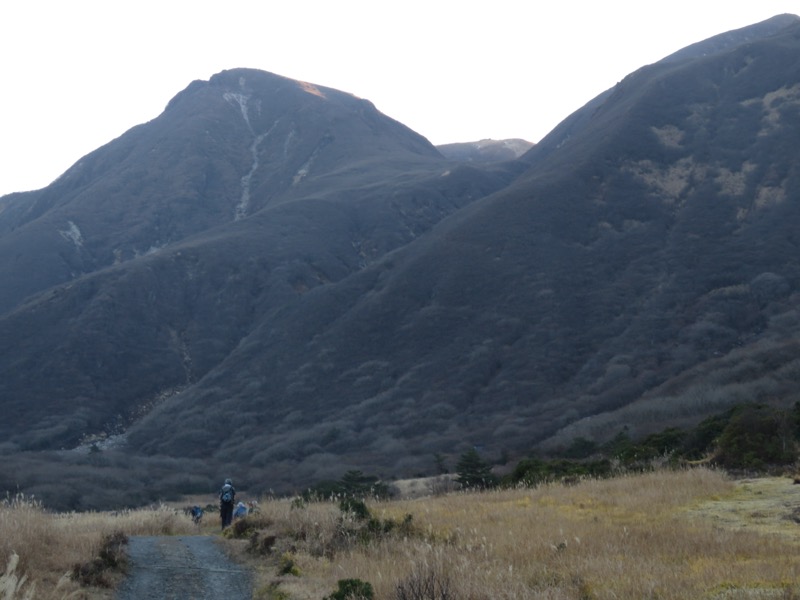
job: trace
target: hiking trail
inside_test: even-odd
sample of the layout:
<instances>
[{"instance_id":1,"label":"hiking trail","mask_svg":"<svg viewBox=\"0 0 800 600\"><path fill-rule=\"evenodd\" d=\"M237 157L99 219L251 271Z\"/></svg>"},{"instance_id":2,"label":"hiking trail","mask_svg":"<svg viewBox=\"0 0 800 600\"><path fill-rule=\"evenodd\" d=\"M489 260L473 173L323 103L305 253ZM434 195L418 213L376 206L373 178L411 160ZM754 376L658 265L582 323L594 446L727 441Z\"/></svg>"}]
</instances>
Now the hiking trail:
<instances>
[{"instance_id":1,"label":"hiking trail","mask_svg":"<svg viewBox=\"0 0 800 600\"><path fill-rule=\"evenodd\" d=\"M230 560L214 541L214 536L192 535L177 536L130 536L127 552L130 568L127 579L118 587L115 600L217 600L222 597L231 600L249 600L251 596L251 578L248 570Z\"/></svg>"}]
</instances>

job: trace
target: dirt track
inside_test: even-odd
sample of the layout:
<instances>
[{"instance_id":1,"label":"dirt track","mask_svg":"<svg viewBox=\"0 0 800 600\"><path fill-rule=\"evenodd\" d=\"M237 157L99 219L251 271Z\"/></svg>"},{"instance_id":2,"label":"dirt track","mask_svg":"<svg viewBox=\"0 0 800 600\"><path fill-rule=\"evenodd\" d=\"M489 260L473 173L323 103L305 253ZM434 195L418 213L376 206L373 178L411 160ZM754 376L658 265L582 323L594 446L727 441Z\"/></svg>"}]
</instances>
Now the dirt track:
<instances>
[{"instance_id":1,"label":"dirt track","mask_svg":"<svg viewBox=\"0 0 800 600\"><path fill-rule=\"evenodd\" d=\"M155 536L151 537L130 537L128 552L130 564L129 576L118 589L116 600L217 600L222 597L231 600L249 600L251 596L251 579L248 571L229 560L216 544L212 536Z\"/></svg>"}]
</instances>

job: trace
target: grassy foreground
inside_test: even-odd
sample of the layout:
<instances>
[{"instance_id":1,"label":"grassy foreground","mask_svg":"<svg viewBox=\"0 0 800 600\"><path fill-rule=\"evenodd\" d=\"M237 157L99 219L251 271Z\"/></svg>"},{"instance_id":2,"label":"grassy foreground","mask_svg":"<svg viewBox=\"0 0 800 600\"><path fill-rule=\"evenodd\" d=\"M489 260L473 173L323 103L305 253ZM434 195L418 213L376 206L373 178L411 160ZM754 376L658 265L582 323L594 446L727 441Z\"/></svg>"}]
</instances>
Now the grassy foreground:
<instances>
[{"instance_id":1,"label":"grassy foreground","mask_svg":"<svg viewBox=\"0 0 800 600\"><path fill-rule=\"evenodd\" d=\"M278 539L288 539L297 575L265 573L260 598L321 598L336 589L337 579L356 578L372 583L376 598L401 600L502 598L593 599L800 598L800 525L790 517L800 511L800 489L788 478L776 479L771 502L760 493L707 468L677 472L666 471L599 481L586 481L574 486L548 485L537 488L450 495L413 501L395 501L370 505L374 517L402 522L406 513L413 516L412 533L393 533L365 542L362 535L349 542L341 539L342 517L336 506L321 505L293 508L287 503L269 503L269 529ZM784 530L762 529L750 521L772 510L783 515ZM742 518L733 523L720 520L721 505ZM749 497L764 503L755 515L747 514Z\"/></svg>"},{"instance_id":2,"label":"grassy foreground","mask_svg":"<svg viewBox=\"0 0 800 600\"><path fill-rule=\"evenodd\" d=\"M78 513L56 514L48 512L37 502L29 498L19 496L6 499L0 506L0 596L4 600L30 599L43 600L99 600L113 597L112 589L121 576L121 571L99 568L92 574L92 585L86 586L72 576L76 567L89 567L107 551L104 542L120 532L126 535L162 535L196 532L189 518L166 507L108 513Z\"/></svg>"},{"instance_id":3,"label":"grassy foreground","mask_svg":"<svg viewBox=\"0 0 800 600\"><path fill-rule=\"evenodd\" d=\"M261 513L238 523L225 537L231 551L257 571L255 598L266 600L321 599L336 592L338 580L358 579L371 584L376 599L406 600L515 599L691 599L800 598L800 488L787 478L734 482L718 471L700 468L677 472L667 471L566 485L554 484L531 489L451 494L429 498L368 503L370 520L341 510L337 503L304 503L288 500L261 501ZM35 584L34 598L111 598L111 591L83 587L63 576L76 563L88 561L98 552L103 536L118 530L130 535L198 532L186 517L168 509L134 511L120 515L53 515L28 502L6 503L0 510L0 558L8 562L16 554L20 559L12 576L29 578L17 593L0 588L2 600L21 598ZM201 529L208 533L217 531L213 514Z\"/></svg>"}]
</instances>

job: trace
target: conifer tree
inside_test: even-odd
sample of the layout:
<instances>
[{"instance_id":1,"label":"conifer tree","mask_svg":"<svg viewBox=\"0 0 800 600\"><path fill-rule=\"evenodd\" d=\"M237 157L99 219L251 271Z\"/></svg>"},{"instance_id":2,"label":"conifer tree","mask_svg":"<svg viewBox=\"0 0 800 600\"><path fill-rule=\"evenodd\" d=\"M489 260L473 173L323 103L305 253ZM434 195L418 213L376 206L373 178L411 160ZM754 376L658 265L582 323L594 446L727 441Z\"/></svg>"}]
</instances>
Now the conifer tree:
<instances>
[{"instance_id":1,"label":"conifer tree","mask_svg":"<svg viewBox=\"0 0 800 600\"><path fill-rule=\"evenodd\" d=\"M496 483L496 477L491 473L491 468L480 456L477 450L473 447L461 456L456 466L456 471L457 475L456 480L463 488L488 488L493 487Z\"/></svg>"}]
</instances>

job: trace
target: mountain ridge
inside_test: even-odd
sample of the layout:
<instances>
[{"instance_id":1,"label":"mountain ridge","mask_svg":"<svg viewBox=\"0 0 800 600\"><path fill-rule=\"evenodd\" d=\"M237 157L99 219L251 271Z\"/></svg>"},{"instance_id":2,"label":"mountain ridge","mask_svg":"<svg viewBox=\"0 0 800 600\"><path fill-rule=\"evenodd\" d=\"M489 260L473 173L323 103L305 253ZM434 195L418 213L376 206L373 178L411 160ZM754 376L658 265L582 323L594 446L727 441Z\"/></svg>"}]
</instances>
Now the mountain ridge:
<instances>
[{"instance_id":1,"label":"mountain ridge","mask_svg":"<svg viewBox=\"0 0 800 600\"><path fill-rule=\"evenodd\" d=\"M561 254L560 261L567 259L572 266L569 271L569 278L573 278L575 274L576 260L582 262L586 261L585 252L579 249L583 247L589 247L598 243L606 245L610 242L603 240L607 232L614 236L614 230L618 228L621 234L624 230L621 226L626 221L633 223L646 223L656 217L663 223L668 224L671 219L671 206L675 201L669 188L660 187L656 185L655 189L647 192L648 187L643 180L638 184L640 191L651 195L655 193L661 197L661 204L649 207L636 204L630 207L628 214L616 215L615 218L621 225L616 225L612 222L601 223L602 228L597 231L592 231L588 216L593 211L588 211L570 199L577 199L587 195L586 186L573 181L570 186L559 191L559 195L572 204L565 210L564 206L559 207L556 214L558 221L549 222L544 226L540 220L524 220L527 230L526 235L529 239L533 231L545 236L544 241L537 245L542 255L554 254L551 247L557 243L547 231L560 231L567 235L567 242L578 245L565 254ZM628 328L632 333L643 326L633 321L615 323L613 317L609 322L609 310L620 310L610 306L592 307L593 298L582 299L578 296L573 298L566 311L563 307L553 306L552 302L552 296L561 297L567 295L566 290L570 288L570 283L563 274L553 273L556 278L553 282L558 285L555 292L544 287L538 294L546 293L550 295L551 301L541 307L538 318L547 318L547 313L556 314L560 311L564 313L556 328L565 338L572 336L578 338L578 344L587 343L581 340L587 337L581 330L584 322L588 320L603 324L600 330L605 330L612 334L616 331L623 332ZM630 372L630 367L623 364L616 364L603 365L603 361L608 359L596 359L597 366L592 366L591 353L585 355L584 359L589 361L583 366L575 360L580 360L580 354L576 354L564 340L544 338L550 346L550 353L555 354L555 361L543 358L539 365L545 365L549 362L556 363L550 368L554 371L551 376L539 383L535 383L535 378L530 385L532 390L543 389L547 385L554 385L563 387L564 391L575 395L575 389L581 389L576 384L570 383L570 379L582 373L588 373L600 369L599 373ZM459 233L458 239L464 244L475 247L477 240L486 235L485 223L492 220L480 213L481 209L499 204L495 197L489 196L463 209L446 222L442 223L438 226L439 234L435 240L427 240L428 244L446 245L450 249L449 254L459 254L453 250L455 239L452 232L453 220L463 221L471 215L475 224L470 230L468 234ZM502 229L505 235L520 228L520 216L523 212L518 208L511 209L511 202L522 203L528 203L530 196L529 182L524 174L502 192L506 199L505 203L508 207L505 211L508 216ZM540 416L546 416L557 421L562 418L565 412L573 411L568 418L583 418L581 411L585 410L577 397L572 401L574 408L565 410L563 397L556 396L552 402L536 408L540 411ZM617 388L608 391L600 398L601 405L611 402L611 398L617 395L623 399L622 404L626 397L632 399L632 394L638 394L642 388L638 387L650 381L650 385L660 379L663 380L665 376L646 371L637 377L641 381L631 380L628 392ZM632 280L633 272L630 276L624 273L617 286L617 294L629 295L629 290L641 289L649 279L651 285L663 285L668 281L666 272L661 274L657 271L643 280L641 275L637 275ZM377 345L364 352L363 356L351 362L355 363L370 364L373 369L386 369L385 365L396 365L396 360L376 359L375 355L380 356L379 348L384 348L392 345L391 339L383 337ZM465 406L439 402L437 410L446 416L440 427L447 428L447 422L452 429L455 417L466 409L470 410L469 405ZM418 441L415 445L431 454L442 451L447 446L457 445L462 436L446 439L440 436L436 441L426 440L427 448L424 443ZM418 415L425 415L424 398L416 403L413 414L417 415L416 423L410 415L405 415L405 420L414 422L418 432L423 429L421 422L436 423L435 417L429 415L422 418ZM470 381L470 375L457 366L457 360L464 360L453 353L452 362L445 363L444 372L449 370L459 375L450 378L450 384L456 387L455 381ZM668 230L666 229L657 237L647 240L656 231L649 231L645 228L640 231L633 230L627 235L633 235L638 242L653 246L654 240L663 239ZM530 438L536 435L534 430L527 430L523 427L517 430L499 421L495 427L504 427L503 431L507 440L512 433ZM497 367L492 367L491 360L485 365L487 381L479 384L480 393L487 394L486 387L487 383L497 376ZM461 269L458 276L452 276L458 283L459 294L464 294L469 288L466 284L471 278ZM499 283L493 286L486 282L494 280L491 268L483 271L485 278L483 285L497 289L509 290L509 282ZM648 131L660 148L666 145L669 152L669 139L666 133ZM395 307L391 310L387 309L386 313L396 321L400 321L402 316L397 314L401 309L408 311L408 302L401 307ZM663 305L663 300L656 295L651 298L645 297L637 301L644 306L648 304ZM618 93L617 100L620 110L628 110L629 100ZM382 295L388 298L401 297L407 297L408 293L401 289ZM339 332L337 328L337 333L326 335L325 340L342 339L347 339L347 334ZM587 268L595 270L601 266L593 261L582 267L585 274L583 277L590 277ZM409 270L413 271L415 277L414 286L418 285L420 276L424 272L415 263L415 267ZM479 436L479 440L495 438L498 433L484 430ZM653 71L643 73L641 77L669 76L669 70L665 70L662 76ZM345 365L338 365L334 362L331 368L336 372L349 372ZM385 318L382 322L382 327L387 327L392 331L399 332L402 328L398 325L387 325ZM510 192L513 186L526 186L523 192L514 194ZM452 333L440 329L438 333L440 338L449 338ZM378 386L373 393L382 394L387 393L387 387L381 388L378 381ZM544 176L544 181L547 185L547 170L543 173L537 170L535 177L540 178ZM613 274L605 268L600 271L606 278L613 279ZM426 321L426 329L436 331L435 323ZM508 342L499 342L506 345L520 342L513 342L515 334L513 330ZM522 420L524 416L523 411L518 410L515 414L516 420ZM350 354L336 351L334 345L333 356L350 356ZM342 389L352 389L357 379L347 383ZM464 398L475 392L465 390L457 397ZM532 354L536 341L527 342L527 347ZM444 276L438 277L427 278L437 282L448 279ZM580 227L575 228L577 215L582 215ZM365 414L360 414L354 421L368 420ZM386 438L372 442L376 444L386 444ZM583 320L574 320L576 314L583 314ZM490 305L480 306L483 311L490 311ZM452 308L442 313L451 314L457 312ZM640 173L639 179L648 179L645 173ZM467 254L462 250L460 254L462 262ZM471 306L471 313L475 313L479 309L475 306ZM597 411L597 404L593 404L589 411ZM447 262L448 267L452 269L456 262ZM349 421L340 421L343 427L348 426ZM355 293L354 297L363 297L363 292ZM453 343L459 347L463 347L462 342L458 341ZM625 134L622 139L626 140L630 138L631 134ZM474 427L470 430L474 436L478 428ZM373 362L367 361L367 356L373 356ZM482 417L484 424L489 423L489 419ZM638 267L638 263L633 263L631 270ZM398 251L406 254L407 247ZM273 346L282 347L281 343L276 342ZM558 293L558 287L563 288L564 292ZM444 314L437 314L437 318L443 318ZM519 317L514 317L517 323L521 322ZM469 270L474 270L474 265L470 264ZM362 436L362 443L369 441ZM614 408L613 404L608 404L607 408ZM441 231L442 228L448 229L447 233ZM416 388L418 393L423 393L420 388ZM325 289L319 289L319 293L324 293ZM317 362L323 362L320 355ZM588 159L585 164L593 164ZM591 380L587 380L584 385L588 385ZM414 394L410 392L409 397L413 398ZM541 196L546 196L547 192L543 192ZM747 324L742 324L746 331ZM486 336L491 335L487 329ZM435 428L429 424L428 429ZM561 224L554 227L555 222ZM591 180L591 174L586 180ZM442 283L436 283L440 288ZM674 368L680 368L677 363ZM666 377L671 376L668 371ZM438 258L441 262L441 253ZM616 307L622 306L619 302ZM357 369L354 373L361 372ZM574 258L568 258L571 254ZM753 276L759 275L753 272ZM479 368L474 370L480 372ZM432 405L437 406L437 402ZM667 260L676 260L672 258Z\"/></svg>"},{"instance_id":2,"label":"mountain ridge","mask_svg":"<svg viewBox=\"0 0 800 600\"><path fill-rule=\"evenodd\" d=\"M22 457L123 434L132 464L204 457L203 474L233 463L244 476L285 489L359 468L388 477L426 472L435 456L454 456L475 445L489 453L521 455L538 446L553 452L579 436L600 438L623 430L641 434L669 424L687 424L743 398L793 402L792 376L800 359L793 335L800 333L796 223L800 173L794 142L800 125L800 20L740 31L712 53L692 52L641 68L582 107L518 159L477 163L445 157L425 139L349 94L242 68L187 85L160 116L87 156L48 189L12 197L0 215L0 253L16 258L0 266L0 278L14 284L0 292L0 339L21 341L0 348L0 395L9 418L0 428L2 454Z\"/></svg>"},{"instance_id":3,"label":"mountain ridge","mask_svg":"<svg viewBox=\"0 0 800 600\"><path fill-rule=\"evenodd\" d=\"M72 271L39 284L44 290L55 282L57 291L34 297L0 322L13 330L31 320L14 314L27 311L44 321L53 335L72 319L82 326L61 332L60 339L106 349L102 358L89 347L84 352L94 365L79 357L48 356L46 336L30 360L64 373L94 373L87 382L86 377L64 379L65 390L78 400L55 420L70 422L69 412L79 406L80 422L64 429L71 431L107 429L109 421L126 421L154 398L191 383L235 346L253 318L319 285L345 276L423 230L470 198L449 191L451 186L494 189L509 177L498 169L495 175L447 163L429 142L391 119L383 119L370 104L323 87L325 98L309 91L308 84L246 70L233 70L211 79L210 84L192 83L164 113L171 130L182 128L187 118L173 115L185 107L190 122L201 121L188 145L205 153L197 136L205 138L216 114L226 115L224 131L238 133L236 145L223 138L227 162L203 160L183 178L175 177L172 164L151 184L157 195L145 187L128 196L133 184L111 181L124 197L147 207L143 215L128 201L120 212L138 214L132 224L122 218L121 228L96 237L85 224L102 209L113 212L119 201L95 190L105 180L81 188L87 172L126 169L125 157L146 154L151 164L163 165L175 135L164 135L159 127L155 141L148 138L148 127L142 126L82 160L55 185L77 189L65 202L45 204L44 216L18 217L19 232L34 227L34 239L41 228L64 227L49 236L60 248L35 247L47 263L67 245ZM233 98L250 76L262 89L253 106L270 99L288 122L305 109L302 100L325 105L304 123L312 143L299 141L293 125L287 128L274 150L263 146L254 154L255 127L266 127L247 111L245 98ZM5 391L26 388L27 402L48 407L49 384L24 385L25 369L13 371L5 381ZM174 205L192 208L175 239L162 240L164 224L176 223ZM131 339L142 339L132 356L113 348L131 346L120 330L107 333L105 323L131 323L138 331L125 331ZM267 183L277 183L280 192L264 198L251 165L264 159ZM264 206L252 206L250 215L238 215L245 181ZM60 217L61 205L84 202L90 210L83 219ZM338 133L346 119L356 122L346 128L367 128L356 153L352 133ZM6 306L30 294L30 290L6 289ZM223 287L216 291L201 282L212 270ZM51 322L39 307L55 304L65 308L46 310L61 317ZM208 297L228 309L212 317ZM332 100L345 104L346 110L326 113ZM62 441L61 426L49 426L43 428ZM164 176L171 177L172 199L161 182ZM217 195L219 176L226 182L227 193ZM149 377L130 362L147 362ZM193 182L200 177L211 182L199 191ZM238 159L238 174L230 171L230 155ZM114 381L127 382L123 392L114 392ZM194 153L178 164L197 165ZM149 158L158 143L169 147ZM270 152L281 155L278 161L265 161ZM249 268L236 264L249 255ZM275 100L290 90L289 101ZM133 250L119 250L127 241ZM291 144L302 149L291 155ZM215 109L206 117L209 101ZM144 298L137 289L151 290ZM141 161L133 162L139 174ZM382 191L390 185L391 197ZM186 354L193 356L188 369Z\"/></svg>"}]
</instances>

